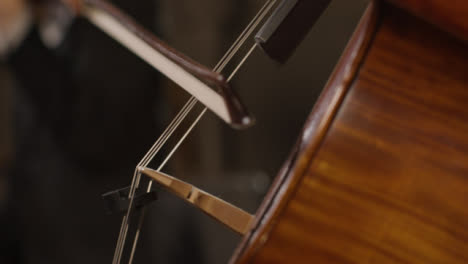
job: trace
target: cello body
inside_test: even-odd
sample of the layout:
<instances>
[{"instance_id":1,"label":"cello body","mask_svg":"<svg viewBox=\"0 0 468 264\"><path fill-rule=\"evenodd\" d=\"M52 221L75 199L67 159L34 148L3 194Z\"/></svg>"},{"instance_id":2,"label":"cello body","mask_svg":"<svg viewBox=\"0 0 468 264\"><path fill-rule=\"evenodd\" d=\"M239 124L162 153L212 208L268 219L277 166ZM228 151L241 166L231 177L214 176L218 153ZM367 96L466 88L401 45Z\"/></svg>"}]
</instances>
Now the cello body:
<instances>
[{"instance_id":1,"label":"cello body","mask_svg":"<svg viewBox=\"0 0 468 264\"><path fill-rule=\"evenodd\" d=\"M291 154L256 214L252 225L231 259L233 263L468 263L468 110L467 106L468 98L468 4L463 0L446 1L440 0L390 0L371 3L321 96L315 105Z\"/></svg>"},{"instance_id":2,"label":"cello body","mask_svg":"<svg viewBox=\"0 0 468 264\"><path fill-rule=\"evenodd\" d=\"M255 222L231 259L231 263L461 263L468 263L468 44L468 3L464 1L396 1L371 2L334 72L313 109L293 151L277 177L255 217Z\"/></svg>"}]
</instances>

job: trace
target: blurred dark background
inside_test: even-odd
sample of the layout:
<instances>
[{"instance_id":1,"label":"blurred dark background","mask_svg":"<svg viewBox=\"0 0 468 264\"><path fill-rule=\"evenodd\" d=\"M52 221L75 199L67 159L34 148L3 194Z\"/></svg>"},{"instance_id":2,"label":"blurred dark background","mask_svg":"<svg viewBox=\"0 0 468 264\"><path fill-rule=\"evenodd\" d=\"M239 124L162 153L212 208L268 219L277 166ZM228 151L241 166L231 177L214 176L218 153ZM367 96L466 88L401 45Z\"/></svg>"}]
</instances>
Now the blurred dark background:
<instances>
[{"instance_id":1,"label":"blurred dark background","mask_svg":"<svg viewBox=\"0 0 468 264\"><path fill-rule=\"evenodd\" d=\"M77 18L71 24L59 45L52 48L44 45L37 25L29 27L21 44L4 55L0 63L0 263L111 263L122 217L106 214L100 194L129 185L136 165L189 96L179 88L84 19ZM334 0L286 65L278 65L257 49L231 82L257 120L256 126L244 131L233 130L209 112L163 170L187 181L252 213L256 211L277 172L289 154L305 120L328 78L368 1ZM129 1L117 0L113 2L174 47L203 64L212 68L265 1L258 0L181 0ZM149 206L136 256L135 263L226 263L241 237L162 190L158 190L159 200Z\"/></svg>"}]
</instances>

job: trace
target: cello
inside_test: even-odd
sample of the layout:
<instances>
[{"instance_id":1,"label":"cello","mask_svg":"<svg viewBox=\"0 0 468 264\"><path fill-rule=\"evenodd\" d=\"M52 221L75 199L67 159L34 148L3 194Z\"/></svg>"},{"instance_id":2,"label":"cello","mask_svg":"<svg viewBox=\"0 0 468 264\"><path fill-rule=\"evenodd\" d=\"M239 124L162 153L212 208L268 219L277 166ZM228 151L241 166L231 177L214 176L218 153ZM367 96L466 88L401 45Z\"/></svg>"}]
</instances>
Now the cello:
<instances>
[{"instance_id":1,"label":"cello","mask_svg":"<svg viewBox=\"0 0 468 264\"><path fill-rule=\"evenodd\" d=\"M289 160L284 165L260 208L242 231L243 241L231 259L231 263L305 263L315 261L321 263L466 263L468 215L464 205L467 199L466 177L467 173L466 124L467 114L465 109L467 77L466 73L467 5L460 1L453 2L449 5L442 1L396 1L380 2L374 1L369 6L333 74L313 108Z\"/></svg>"},{"instance_id":2,"label":"cello","mask_svg":"<svg viewBox=\"0 0 468 264\"><path fill-rule=\"evenodd\" d=\"M468 37L468 4L463 1L373 1L368 8L334 72L309 117L297 146L257 215L256 227L244 239L230 263L466 263L468 244L468 212L465 205L468 198L468 151L466 143L468 111L466 112L468 76L468 51L466 41Z\"/></svg>"}]
</instances>

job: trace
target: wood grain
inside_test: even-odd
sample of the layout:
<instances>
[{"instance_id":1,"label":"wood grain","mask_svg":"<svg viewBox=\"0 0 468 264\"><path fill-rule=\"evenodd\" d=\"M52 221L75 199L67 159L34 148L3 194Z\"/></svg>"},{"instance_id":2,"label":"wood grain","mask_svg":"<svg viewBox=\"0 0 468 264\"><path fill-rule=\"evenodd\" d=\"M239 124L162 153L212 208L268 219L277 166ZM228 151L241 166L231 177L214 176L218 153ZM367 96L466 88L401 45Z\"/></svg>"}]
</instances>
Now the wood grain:
<instances>
[{"instance_id":1,"label":"wood grain","mask_svg":"<svg viewBox=\"0 0 468 264\"><path fill-rule=\"evenodd\" d=\"M343 102L321 143L309 142L305 149L317 149L311 153L300 149L297 155L307 155L308 164L303 157L295 158L288 175L298 182L279 192L277 197L283 197L283 207L268 207L258 222L269 228L259 228L233 259L233 263L446 263L468 263L468 166L468 50L466 44L399 10L385 5L380 24L364 61L354 81L350 84ZM307 169L301 175L296 172L305 165Z\"/></svg>"},{"instance_id":2,"label":"wood grain","mask_svg":"<svg viewBox=\"0 0 468 264\"><path fill-rule=\"evenodd\" d=\"M356 73L365 54L366 48L372 37L375 29L377 16L377 6L373 1L366 10L355 32L350 40L333 73L317 102L316 102L303 130L290 156L278 174L263 202L256 214L256 222L252 225L252 229L243 239L230 261L230 263L236 263L243 262L251 257L263 243L279 217L279 215L286 206L295 189L306 170L311 158L317 150L329 127L346 93L346 91L352 82Z\"/></svg>"},{"instance_id":3,"label":"wood grain","mask_svg":"<svg viewBox=\"0 0 468 264\"><path fill-rule=\"evenodd\" d=\"M389 2L401 8L405 9L414 15L419 17L433 24L446 31L451 33L468 42L468 1L464 0L449 0L451 1L443 0L386 0Z\"/></svg>"}]
</instances>

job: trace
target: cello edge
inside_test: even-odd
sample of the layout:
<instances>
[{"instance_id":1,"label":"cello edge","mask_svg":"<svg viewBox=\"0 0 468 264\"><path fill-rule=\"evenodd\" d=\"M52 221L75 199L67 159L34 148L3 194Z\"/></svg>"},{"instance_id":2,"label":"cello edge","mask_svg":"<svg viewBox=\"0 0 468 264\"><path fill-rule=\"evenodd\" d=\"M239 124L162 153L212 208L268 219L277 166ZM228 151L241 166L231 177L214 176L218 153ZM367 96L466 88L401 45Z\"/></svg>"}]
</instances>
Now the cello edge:
<instances>
[{"instance_id":1,"label":"cello edge","mask_svg":"<svg viewBox=\"0 0 468 264\"><path fill-rule=\"evenodd\" d=\"M283 210L287 205L289 199L295 192L298 184L304 175L310 162L313 158L334 118L336 113L340 106L361 65L364 60L378 24L379 8L377 1L371 1L365 11L343 52L333 72L311 112L295 145L287 160L280 170L257 212L251 228L243 238L230 260L229 264L248 263L268 239L269 233L274 227Z\"/></svg>"}]
</instances>

